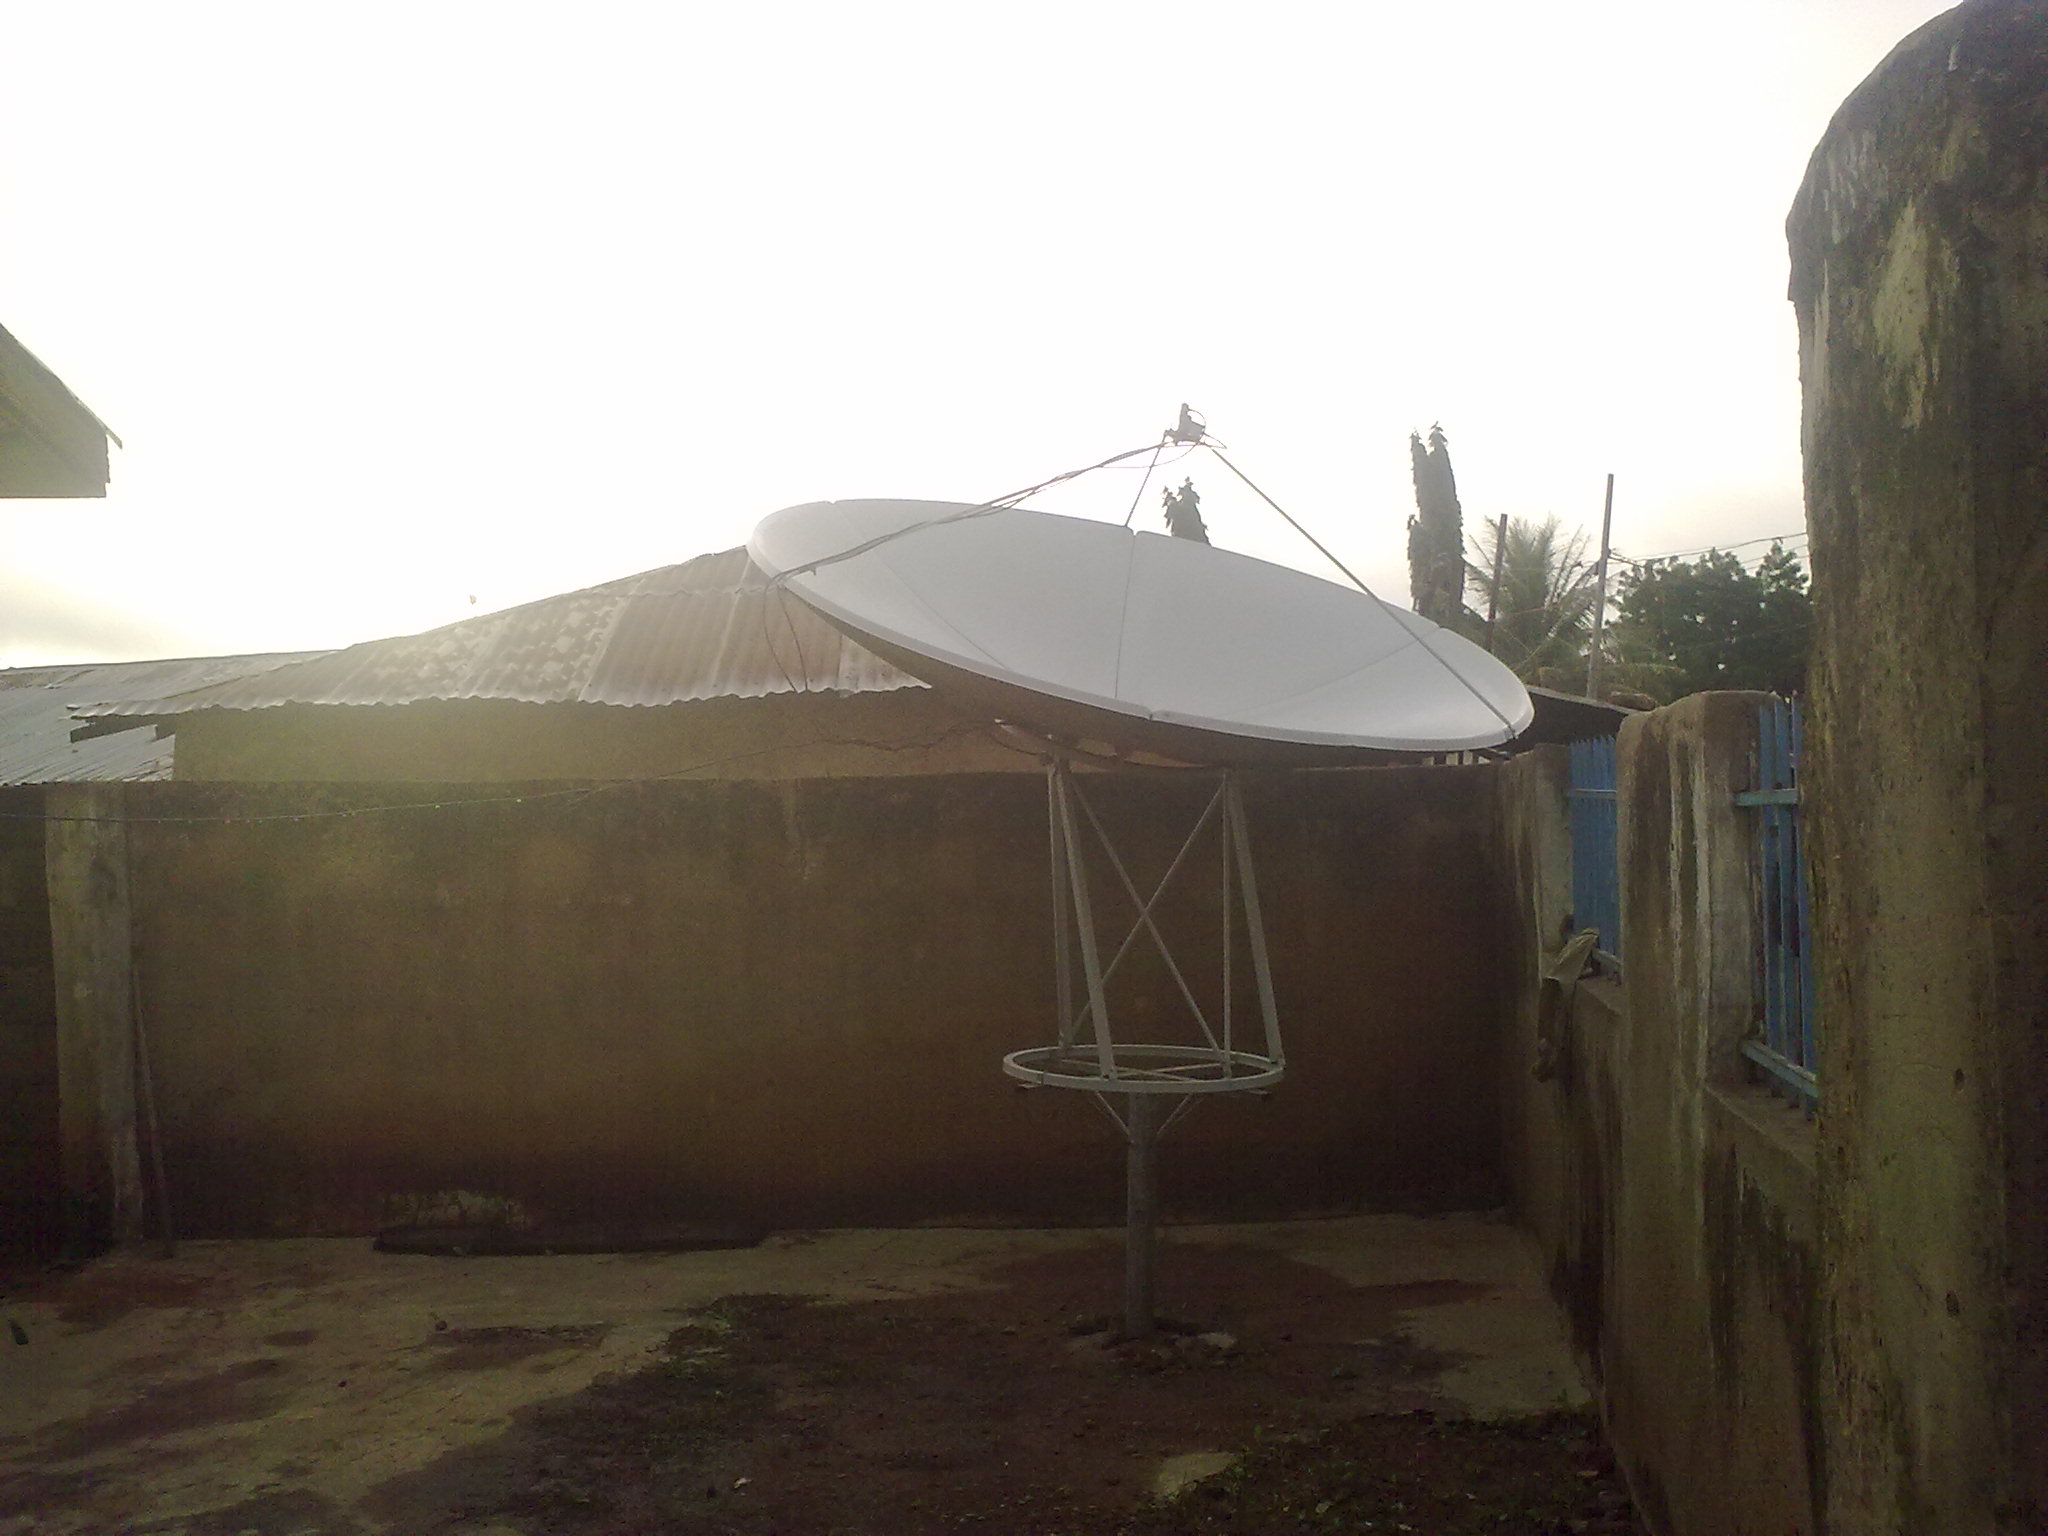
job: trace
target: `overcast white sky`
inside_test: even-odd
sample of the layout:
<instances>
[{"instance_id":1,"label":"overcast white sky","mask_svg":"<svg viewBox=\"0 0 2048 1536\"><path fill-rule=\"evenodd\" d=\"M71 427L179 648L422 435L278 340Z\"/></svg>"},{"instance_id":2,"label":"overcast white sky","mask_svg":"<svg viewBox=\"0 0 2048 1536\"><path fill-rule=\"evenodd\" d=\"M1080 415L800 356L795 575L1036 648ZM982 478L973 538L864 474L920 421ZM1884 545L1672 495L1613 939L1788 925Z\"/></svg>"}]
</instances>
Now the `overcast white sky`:
<instances>
[{"instance_id":1,"label":"overcast white sky","mask_svg":"<svg viewBox=\"0 0 2048 1536\"><path fill-rule=\"evenodd\" d=\"M124 438L105 502L0 502L0 664L319 647L408 632L730 546L781 505L845 495L982 499L1156 438L1188 399L1244 469L1386 597L1406 601L1407 433L1444 423L1470 527L1505 512L1597 525L1604 474L1618 475L1615 547L1642 556L1800 529L1798 378L1782 223L1812 147L1838 103L1907 32L1947 7L1927 0L1728 0L1711 7L1627 3L839 4L66 4L0 18L0 318ZM1204 455L1188 459L1217 543L1320 570L1316 556ZM1045 507L1122 518L1137 472L1105 472Z\"/></svg>"}]
</instances>

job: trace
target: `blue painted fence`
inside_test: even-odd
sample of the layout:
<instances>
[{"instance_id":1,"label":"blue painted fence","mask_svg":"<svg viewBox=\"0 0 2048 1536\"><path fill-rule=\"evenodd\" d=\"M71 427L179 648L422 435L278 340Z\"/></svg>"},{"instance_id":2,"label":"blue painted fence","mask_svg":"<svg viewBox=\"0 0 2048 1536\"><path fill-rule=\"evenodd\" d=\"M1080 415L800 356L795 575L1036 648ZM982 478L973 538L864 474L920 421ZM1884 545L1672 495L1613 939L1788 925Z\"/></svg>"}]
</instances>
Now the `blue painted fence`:
<instances>
[{"instance_id":1,"label":"blue painted fence","mask_svg":"<svg viewBox=\"0 0 2048 1536\"><path fill-rule=\"evenodd\" d=\"M1596 954L1618 968L1623 950L1619 885L1615 738L1601 737L1570 743L1570 781L1568 795L1572 849L1572 892L1575 929L1597 929Z\"/></svg>"},{"instance_id":2,"label":"blue painted fence","mask_svg":"<svg viewBox=\"0 0 2048 1536\"><path fill-rule=\"evenodd\" d=\"M1810 904L1800 821L1799 767L1803 753L1803 718L1798 702L1772 699L1760 708L1755 789L1736 795L1737 804L1755 809L1759 885L1761 949L1758 968L1762 1005L1758 1036L1745 1044L1744 1051L1777 1089L1811 1109L1818 1101L1815 1046L1816 980L1810 947Z\"/></svg>"}]
</instances>

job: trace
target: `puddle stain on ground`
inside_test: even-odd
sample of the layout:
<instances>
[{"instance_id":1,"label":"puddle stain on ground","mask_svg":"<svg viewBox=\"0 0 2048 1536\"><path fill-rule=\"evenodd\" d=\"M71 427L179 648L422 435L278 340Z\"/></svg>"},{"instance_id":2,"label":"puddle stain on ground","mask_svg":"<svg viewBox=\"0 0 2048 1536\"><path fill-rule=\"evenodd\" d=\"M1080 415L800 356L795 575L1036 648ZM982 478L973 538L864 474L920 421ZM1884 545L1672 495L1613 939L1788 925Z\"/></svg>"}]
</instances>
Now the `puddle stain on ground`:
<instances>
[{"instance_id":1,"label":"puddle stain on ground","mask_svg":"<svg viewBox=\"0 0 2048 1536\"><path fill-rule=\"evenodd\" d=\"M186 1364L192 1358L189 1350L158 1350L124 1358L114 1368L121 1375L131 1377L160 1377Z\"/></svg>"},{"instance_id":2,"label":"puddle stain on ground","mask_svg":"<svg viewBox=\"0 0 2048 1536\"><path fill-rule=\"evenodd\" d=\"M226 1366L206 1374L152 1385L119 1406L48 1425L35 1436L40 1457L47 1462L66 1462L126 1445L187 1430L264 1419L282 1407L289 1395L280 1359L265 1357Z\"/></svg>"},{"instance_id":3,"label":"puddle stain on ground","mask_svg":"<svg viewBox=\"0 0 2048 1536\"><path fill-rule=\"evenodd\" d=\"M450 1329L438 1333L418 1348L434 1352L431 1368L440 1371L481 1371L507 1368L545 1355L586 1350L599 1345L610 1330L608 1325L537 1327L506 1326Z\"/></svg>"},{"instance_id":4,"label":"puddle stain on ground","mask_svg":"<svg viewBox=\"0 0 2048 1536\"><path fill-rule=\"evenodd\" d=\"M20 1300L35 1302L50 1296L57 1298L56 1315L59 1322L75 1331L97 1331L140 1309L191 1309L205 1304L210 1290L218 1302L227 1300L218 1281L209 1277L171 1274L109 1266L74 1275L49 1276L16 1292Z\"/></svg>"},{"instance_id":5,"label":"puddle stain on ground","mask_svg":"<svg viewBox=\"0 0 2048 1536\"><path fill-rule=\"evenodd\" d=\"M87 1465L57 1468L47 1459L11 1475L0 1471L0 1531L9 1536L32 1536L47 1529L131 1534L158 1513L153 1497L137 1502L136 1491L178 1486L188 1483L195 1468L211 1466L220 1455L219 1446L204 1439L180 1438L171 1441L149 1440L121 1447L117 1464L99 1460ZM264 1486L285 1486L283 1478ZM26 1524L11 1523L26 1517Z\"/></svg>"},{"instance_id":6,"label":"puddle stain on ground","mask_svg":"<svg viewBox=\"0 0 2048 1536\"><path fill-rule=\"evenodd\" d=\"M281 1490L262 1493L228 1506L208 1511L125 1528L133 1536L365 1536L368 1528L328 1498L310 1492Z\"/></svg>"}]
</instances>

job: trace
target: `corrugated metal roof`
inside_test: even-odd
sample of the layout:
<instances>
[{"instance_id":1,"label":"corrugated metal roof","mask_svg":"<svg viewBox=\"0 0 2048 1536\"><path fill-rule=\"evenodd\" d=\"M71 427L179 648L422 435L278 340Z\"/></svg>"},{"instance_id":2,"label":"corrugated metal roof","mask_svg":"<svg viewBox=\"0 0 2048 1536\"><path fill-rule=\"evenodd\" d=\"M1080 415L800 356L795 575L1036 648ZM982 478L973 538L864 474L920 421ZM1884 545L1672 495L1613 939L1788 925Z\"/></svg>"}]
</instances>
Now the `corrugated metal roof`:
<instances>
[{"instance_id":1,"label":"corrugated metal roof","mask_svg":"<svg viewBox=\"0 0 2048 1536\"><path fill-rule=\"evenodd\" d=\"M1623 721L1637 711L1629 707L1532 686L1528 688L1535 710L1534 722L1510 746L1517 751L1548 743L1564 743L1595 736L1611 736L1617 733Z\"/></svg>"},{"instance_id":2,"label":"corrugated metal roof","mask_svg":"<svg viewBox=\"0 0 2048 1536\"><path fill-rule=\"evenodd\" d=\"M215 683L319 656L320 651L259 655L24 668L0 670L0 785L93 781L165 779L171 776L174 740L160 739L145 721L111 734L73 743L70 736L79 723L73 709L140 692L172 692Z\"/></svg>"},{"instance_id":3,"label":"corrugated metal roof","mask_svg":"<svg viewBox=\"0 0 2048 1536\"><path fill-rule=\"evenodd\" d=\"M925 686L848 639L753 566L744 549L734 549L409 636L367 642L264 674L188 691L140 694L79 713L85 717L162 717L208 709L254 710L290 704L373 705L464 699L651 705L801 692L859 693Z\"/></svg>"}]
</instances>

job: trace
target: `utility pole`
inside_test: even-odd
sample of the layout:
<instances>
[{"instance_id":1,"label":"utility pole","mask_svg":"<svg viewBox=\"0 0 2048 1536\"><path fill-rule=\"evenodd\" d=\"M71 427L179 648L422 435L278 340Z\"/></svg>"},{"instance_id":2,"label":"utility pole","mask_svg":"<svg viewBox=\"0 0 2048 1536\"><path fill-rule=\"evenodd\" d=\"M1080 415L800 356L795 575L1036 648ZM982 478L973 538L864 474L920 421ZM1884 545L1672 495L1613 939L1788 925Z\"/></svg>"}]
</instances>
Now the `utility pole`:
<instances>
[{"instance_id":1,"label":"utility pole","mask_svg":"<svg viewBox=\"0 0 2048 1536\"><path fill-rule=\"evenodd\" d=\"M1487 653L1493 654L1495 646L1495 628L1504 562L1504 551L1509 519L1508 514L1504 513L1499 516L1485 629Z\"/></svg>"},{"instance_id":2,"label":"utility pole","mask_svg":"<svg viewBox=\"0 0 2048 1536\"><path fill-rule=\"evenodd\" d=\"M1596 605L1587 667L1586 696L1597 700L1601 665L1601 650L1607 593L1614 486L1614 475L1610 472L1606 478L1605 504L1603 514L1602 535L1598 568Z\"/></svg>"}]
</instances>

